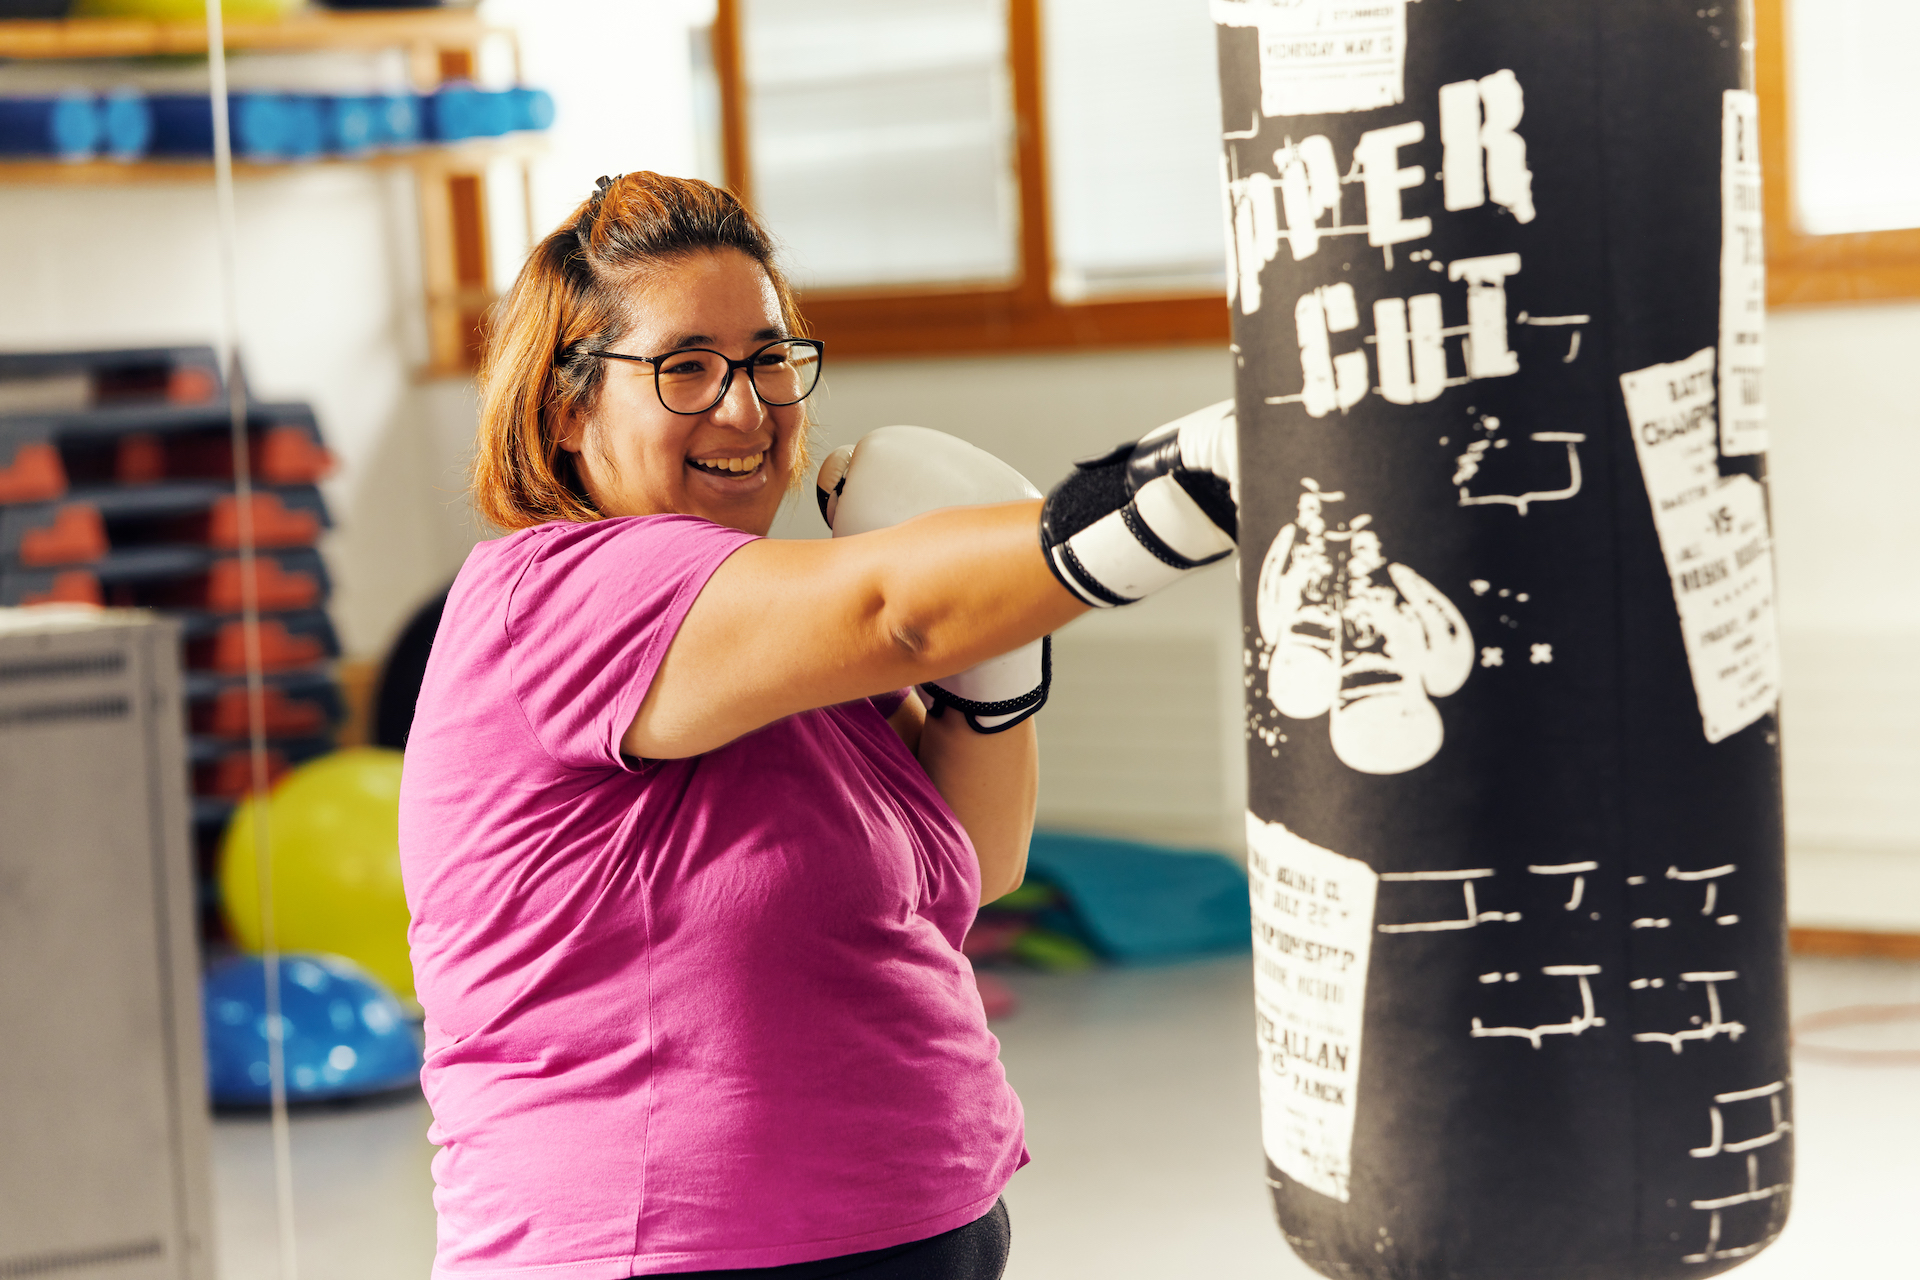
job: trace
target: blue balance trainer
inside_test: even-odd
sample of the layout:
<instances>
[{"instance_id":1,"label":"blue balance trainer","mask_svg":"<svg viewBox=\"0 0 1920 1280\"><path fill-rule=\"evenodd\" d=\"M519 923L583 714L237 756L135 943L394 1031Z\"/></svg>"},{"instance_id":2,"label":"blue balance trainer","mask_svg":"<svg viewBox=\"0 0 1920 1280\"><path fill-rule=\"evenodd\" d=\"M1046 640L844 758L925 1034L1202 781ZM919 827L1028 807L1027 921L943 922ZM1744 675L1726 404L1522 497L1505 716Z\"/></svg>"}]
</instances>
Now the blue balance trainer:
<instances>
[{"instance_id":1,"label":"blue balance trainer","mask_svg":"<svg viewBox=\"0 0 1920 1280\"><path fill-rule=\"evenodd\" d=\"M289 954L281 959L281 1005L287 1097L292 1102L317 1102L382 1093L414 1085L422 1064L421 1050L396 998L356 964L335 956ZM210 1095L216 1106L260 1106L271 1101L267 1031L265 970L261 957L246 954L216 963L203 976L203 998Z\"/></svg>"}]
</instances>

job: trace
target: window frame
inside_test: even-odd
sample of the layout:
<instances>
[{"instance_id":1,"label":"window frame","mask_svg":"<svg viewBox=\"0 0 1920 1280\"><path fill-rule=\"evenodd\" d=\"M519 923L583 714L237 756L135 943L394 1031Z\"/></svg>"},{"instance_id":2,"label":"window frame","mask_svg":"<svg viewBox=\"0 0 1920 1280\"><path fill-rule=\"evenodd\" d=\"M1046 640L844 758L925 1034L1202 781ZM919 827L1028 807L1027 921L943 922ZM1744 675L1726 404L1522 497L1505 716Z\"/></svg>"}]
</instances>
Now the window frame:
<instances>
[{"instance_id":1,"label":"window frame","mask_svg":"<svg viewBox=\"0 0 1920 1280\"><path fill-rule=\"evenodd\" d=\"M911 286L888 289L809 290L800 300L812 330L828 340L836 357L962 354L1089 347L1199 344L1225 346L1231 338L1226 291L1158 293L1064 302L1055 299L1044 114L1041 0L1008 0L1008 61L1013 94L1018 220L1018 274L1011 284L967 287ZM751 204L751 165L745 105L744 58L739 0L718 0L711 42L721 101L721 139L727 187Z\"/></svg>"},{"instance_id":2,"label":"window frame","mask_svg":"<svg viewBox=\"0 0 1920 1280\"><path fill-rule=\"evenodd\" d=\"M1040 0L1008 0L1008 50L1016 123L1016 178L1019 189L1019 275L1011 285L809 291L801 300L814 331L830 339L838 356L895 356L1158 345L1224 345L1230 341L1230 315L1225 293L1171 293L1062 302L1054 298L1042 69ZM1920 229L1810 237L1794 228L1791 206L1791 141L1785 0L1754 0L1756 88L1761 110L1769 306L1785 306L1920 298ZM718 0L711 46L720 90L722 148L727 186L750 202L751 180L739 6L743 0Z\"/></svg>"},{"instance_id":3,"label":"window frame","mask_svg":"<svg viewBox=\"0 0 1920 1280\"><path fill-rule=\"evenodd\" d=\"M1920 229L1812 236L1800 232L1794 225L1792 206L1792 142L1786 7L1789 0L1755 0L1756 88L1760 104L1769 306L1786 306L1920 298Z\"/></svg>"}]
</instances>

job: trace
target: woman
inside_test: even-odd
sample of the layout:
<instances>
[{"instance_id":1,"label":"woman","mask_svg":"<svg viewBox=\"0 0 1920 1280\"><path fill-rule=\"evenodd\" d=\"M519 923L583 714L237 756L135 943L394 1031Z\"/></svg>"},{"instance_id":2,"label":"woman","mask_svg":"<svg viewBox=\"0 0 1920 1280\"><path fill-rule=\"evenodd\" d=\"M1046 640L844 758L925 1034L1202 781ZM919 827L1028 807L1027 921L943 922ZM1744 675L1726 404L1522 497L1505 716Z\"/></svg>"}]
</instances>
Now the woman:
<instances>
[{"instance_id":1,"label":"woman","mask_svg":"<svg viewBox=\"0 0 1920 1280\"><path fill-rule=\"evenodd\" d=\"M409 739L400 828L417 986L425 1010L441 1277L561 1276L581 1280L673 1273L997 1278L1008 1251L1001 1187L1025 1159L1019 1102L1005 1081L960 944L978 905L1019 885L1034 811L1036 742L1029 718L982 733L974 713L927 716L912 689L1029 644L1093 605L1137 597L1178 568L1162 553L1141 576L1137 542L1112 540L1111 521L1158 525L1171 543L1218 559L1227 482L1165 449L1116 453L1055 493L1043 531L1038 501L938 511L892 528L823 542L764 539L781 499L808 472L804 408L818 365L762 228L731 196L706 184L641 173L608 182L530 256L490 335L473 494L481 513L509 534L474 550L449 596ZM1150 496L1173 475L1215 507L1215 524L1183 526ZM839 504L906 483L858 457L836 468ZM936 476L920 508L946 506Z\"/></svg>"}]
</instances>

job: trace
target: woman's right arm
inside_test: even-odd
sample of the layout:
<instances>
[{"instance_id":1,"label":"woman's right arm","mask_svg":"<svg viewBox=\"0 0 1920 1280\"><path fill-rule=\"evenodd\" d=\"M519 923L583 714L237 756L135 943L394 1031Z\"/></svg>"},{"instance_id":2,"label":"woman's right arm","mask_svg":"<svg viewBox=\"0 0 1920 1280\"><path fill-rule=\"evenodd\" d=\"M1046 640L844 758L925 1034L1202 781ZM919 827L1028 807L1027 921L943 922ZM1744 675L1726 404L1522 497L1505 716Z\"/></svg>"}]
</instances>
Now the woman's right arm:
<instances>
[{"instance_id":1,"label":"woman's right arm","mask_svg":"<svg viewBox=\"0 0 1920 1280\"><path fill-rule=\"evenodd\" d=\"M1047 635L1088 609L1055 578L1043 556L1038 529L1040 501L942 510L872 533L826 540L759 540L741 547L714 572L685 617L621 746L625 753L643 758L679 758L706 752L785 716L947 676Z\"/></svg>"}]
</instances>

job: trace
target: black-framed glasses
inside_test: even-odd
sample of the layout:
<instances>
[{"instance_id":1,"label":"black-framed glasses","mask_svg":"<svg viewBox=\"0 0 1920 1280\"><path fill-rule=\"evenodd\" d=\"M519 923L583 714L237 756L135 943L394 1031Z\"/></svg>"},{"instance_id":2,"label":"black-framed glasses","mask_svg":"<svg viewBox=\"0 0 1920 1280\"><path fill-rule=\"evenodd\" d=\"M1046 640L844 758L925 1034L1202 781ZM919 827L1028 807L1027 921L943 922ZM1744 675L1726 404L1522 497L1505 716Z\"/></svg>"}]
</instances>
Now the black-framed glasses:
<instances>
[{"instance_id":1,"label":"black-framed glasses","mask_svg":"<svg viewBox=\"0 0 1920 1280\"><path fill-rule=\"evenodd\" d=\"M782 407L800 403L817 387L823 361L824 343L814 339L786 338L765 344L743 360L732 360L720 352L705 348L687 348L659 356L632 355L601 350L587 351L592 356L653 365L657 395L664 407L675 414L696 415L714 408L727 396L735 371L745 371L758 398L767 406Z\"/></svg>"}]
</instances>

